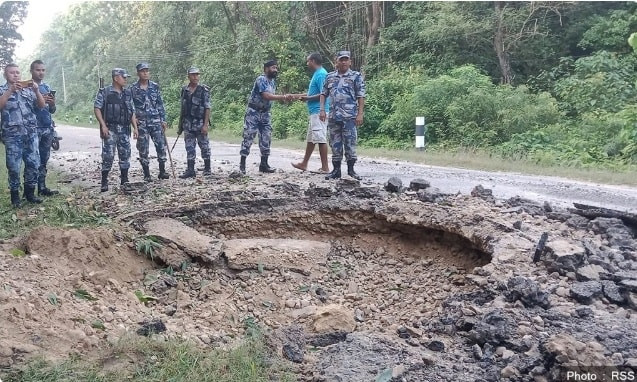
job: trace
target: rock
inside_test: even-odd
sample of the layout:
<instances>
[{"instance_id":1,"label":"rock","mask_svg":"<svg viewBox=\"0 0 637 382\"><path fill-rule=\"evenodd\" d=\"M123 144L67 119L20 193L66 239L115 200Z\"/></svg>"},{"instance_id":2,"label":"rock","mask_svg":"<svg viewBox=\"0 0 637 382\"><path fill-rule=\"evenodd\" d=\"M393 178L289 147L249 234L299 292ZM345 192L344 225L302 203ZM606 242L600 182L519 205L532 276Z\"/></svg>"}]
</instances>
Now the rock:
<instances>
[{"instance_id":1,"label":"rock","mask_svg":"<svg viewBox=\"0 0 637 382\"><path fill-rule=\"evenodd\" d=\"M517 276L508 280L507 285L507 291L506 296L509 302L513 302L519 300L528 308L535 306L539 306L545 309L547 309L550 305L548 297L548 293L540 290L539 284L532 280L521 276Z\"/></svg>"},{"instance_id":2,"label":"rock","mask_svg":"<svg viewBox=\"0 0 637 382\"><path fill-rule=\"evenodd\" d=\"M405 326L400 326L396 331L399 337L403 339L407 339L412 337L411 336Z\"/></svg>"},{"instance_id":3,"label":"rock","mask_svg":"<svg viewBox=\"0 0 637 382\"><path fill-rule=\"evenodd\" d=\"M430 183L426 180L418 178L419 179L414 179L410 182L409 189L415 191L421 190L422 189L426 189L430 187Z\"/></svg>"},{"instance_id":4,"label":"rock","mask_svg":"<svg viewBox=\"0 0 637 382\"><path fill-rule=\"evenodd\" d=\"M637 292L637 280L632 280L626 279L621 281L620 281L619 285L632 292Z\"/></svg>"},{"instance_id":5,"label":"rock","mask_svg":"<svg viewBox=\"0 0 637 382\"><path fill-rule=\"evenodd\" d=\"M308 340L308 344L317 347L323 347L335 344L342 341L345 341L347 336L347 332L337 331L339 332L324 333L312 336Z\"/></svg>"},{"instance_id":6,"label":"rock","mask_svg":"<svg viewBox=\"0 0 637 382\"><path fill-rule=\"evenodd\" d=\"M502 369L500 375L503 378L511 378L519 375L519 371L516 368L509 365Z\"/></svg>"},{"instance_id":7,"label":"rock","mask_svg":"<svg viewBox=\"0 0 637 382\"><path fill-rule=\"evenodd\" d=\"M481 348L480 345L476 344L474 344L471 349L473 357L477 360L481 360L483 357L483 353Z\"/></svg>"},{"instance_id":8,"label":"rock","mask_svg":"<svg viewBox=\"0 0 637 382\"><path fill-rule=\"evenodd\" d=\"M586 265L581 267L577 269L576 274L576 279L579 281L587 281L600 280L600 273L604 273L605 269L598 265Z\"/></svg>"},{"instance_id":9,"label":"rock","mask_svg":"<svg viewBox=\"0 0 637 382\"><path fill-rule=\"evenodd\" d=\"M589 222L588 228L597 234L604 234L612 247L627 248L633 248L635 244L631 231L619 218L610 218L598 217Z\"/></svg>"},{"instance_id":10,"label":"rock","mask_svg":"<svg viewBox=\"0 0 637 382\"><path fill-rule=\"evenodd\" d=\"M166 331L166 327L162 320L155 318L156 319L145 320L140 323L141 327L137 329L136 334L144 336L151 336L152 334L156 334L161 333Z\"/></svg>"},{"instance_id":11,"label":"rock","mask_svg":"<svg viewBox=\"0 0 637 382\"><path fill-rule=\"evenodd\" d=\"M338 332L340 331L348 333L353 332L356 327L356 324L353 317L353 312L342 306L334 304L329 305L318 308L313 318L312 328L314 332L321 333L334 332Z\"/></svg>"},{"instance_id":12,"label":"rock","mask_svg":"<svg viewBox=\"0 0 637 382\"><path fill-rule=\"evenodd\" d=\"M356 309L354 315L354 317L355 321L360 322L364 322L365 320L365 315L363 311L359 309Z\"/></svg>"},{"instance_id":13,"label":"rock","mask_svg":"<svg viewBox=\"0 0 637 382\"><path fill-rule=\"evenodd\" d=\"M441 341L437 340L433 340L428 343L426 347L430 350L437 352L441 352L444 351L445 347L444 343Z\"/></svg>"},{"instance_id":14,"label":"rock","mask_svg":"<svg viewBox=\"0 0 637 382\"><path fill-rule=\"evenodd\" d=\"M296 363L301 363L303 362L304 354L295 347L289 344L285 344L282 348L282 352L284 357L289 360Z\"/></svg>"},{"instance_id":15,"label":"rock","mask_svg":"<svg viewBox=\"0 0 637 382\"><path fill-rule=\"evenodd\" d=\"M335 194L335 189L330 186L318 186L314 183L310 183L308 188L304 193L304 195L310 197L310 198L315 197L330 197Z\"/></svg>"},{"instance_id":16,"label":"rock","mask_svg":"<svg viewBox=\"0 0 637 382\"><path fill-rule=\"evenodd\" d=\"M545 352L550 356L554 358L557 364L594 365L607 365L608 361L605 356L605 347L597 342L584 343L565 333L561 333L549 338L542 346Z\"/></svg>"},{"instance_id":17,"label":"rock","mask_svg":"<svg viewBox=\"0 0 637 382\"><path fill-rule=\"evenodd\" d=\"M391 177L385 184L384 186L385 190L396 193L401 192L402 188L402 181L400 178L396 177Z\"/></svg>"},{"instance_id":18,"label":"rock","mask_svg":"<svg viewBox=\"0 0 637 382\"><path fill-rule=\"evenodd\" d=\"M547 212L553 212L553 208L552 207L548 201L544 201L543 206L544 211Z\"/></svg>"},{"instance_id":19,"label":"rock","mask_svg":"<svg viewBox=\"0 0 637 382\"><path fill-rule=\"evenodd\" d=\"M512 319L508 317L499 309L496 309L485 314L482 318L469 333L469 338L480 345L489 344L497 346L506 342L513 335L515 324Z\"/></svg>"},{"instance_id":20,"label":"rock","mask_svg":"<svg viewBox=\"0 0 637 382\"><path fill-rule=\"evenodd\" d=\"M478 197L485 200L493 200L493 194L491 189L484 188L482 185L478 185L473 188L471 192L471 196L476 197Z\"/></svg>"},{"instance_id":21,"label":"rock","mask_svg":"<svg viewBox=\"0 0 637 382\"><path fill-rule=\"evenodd\" d=\"M591 304L594 298L602 294L602 286L600 282L596 281L587 281L585 282L576 282L571 286L570 293L573 298L579 302L585 304Z\"/></svg>"},{"instance_id":22,"label":"rock","mask_svg":"<svg viewBox=\"0 0 637 382\"><path fill-rule=\"evenodd\" d=\"M417 191L417 196L420 201L424 202L433 203L437 203L443 200L447 196L442 193L440 189L436 188L428 188L426 189L422 189Z\"/></svg>"},{"instance_id":23,"label":"rock","mask_svg":"<svg viewBox=\"0 0 637 382\"><path fill-rule=\"evenodd\" d=\"M579 307L576 309L576 313L578 317L583 318L588 318L593 316L593 312L591 308L587 307Z\"/></svg>"},{"instance_id":24,"label":"rock","mask_svg":"<svg viewBox=\"0 0 637 382\"><path fill-rule=\"evenodd\" d=\"M585 254L585 249L581 246L566 240L558 240L560 239L551 241L546 245L547 253L544 260L549 271L550 272L557 272L564 276L568 272L575 272L582 264Z\"/></svg>"},{"instance_id":25,"label":"rock","mask_svg":"<svg viewBox=\"0 0 637 382\"><path fill-rule=\"evenodd\" d=\"M618 286L612 281L606 280L601 281L603 294L610 302L619 305L623 305L626 301L625 295L626 291L622 288Z\"/></svg>"},{"instance_id":26,"label":"rock","mask_svg":"<svg viewBox=\"0 0 637 382\"><path fill-rule=\"evenodd\" d=\"M403 364L399 364L392 369L392 378L399 378L403 376L407 370L407 369Z\"/></svg>"},{"instance_id":27,"label":"rock","mask_svg":"<svg viewBox=\"0 0 637 382\"><path fill-rule=\"evenodd\" d=\"M274 239L257 238L259 239L238 239L224 241L225 249L224 253L227 259L229 268L235 270L272 270L276 269L294 271L308 276L314 271L319 269L319 264L324 264L331 247L329 243L309 240Z\"/></svg>"},{"instance_id":28,"label":"rock","mask_svg":"<svg viewBox=\"0 0 637 382\"><path fill-rule=\"evenodd\" d=\"M163 243L175 243L187 256L177 251L171 251L162 249L155 251L158 257L168 265L173 266L174 269L178 269L184 261L190 261L190 257L194 257L199 258L209 263L217 263L223 248L222 243L218 240L203 234L179 221L171 218L162 218L148 221L144 225L147 235L160 238Z\"/></svg>"}]
</instances>

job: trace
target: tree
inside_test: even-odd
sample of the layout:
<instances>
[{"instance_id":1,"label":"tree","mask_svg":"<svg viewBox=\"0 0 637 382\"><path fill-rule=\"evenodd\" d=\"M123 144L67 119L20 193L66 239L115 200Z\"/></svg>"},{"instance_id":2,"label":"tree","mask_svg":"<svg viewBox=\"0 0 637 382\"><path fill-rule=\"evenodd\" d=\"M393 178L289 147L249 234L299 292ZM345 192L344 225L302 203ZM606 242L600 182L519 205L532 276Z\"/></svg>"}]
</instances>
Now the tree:
<instances>
[{"instance_id":1,"label":"tree","mask_svg":"<svg viewBox=\"0 0 637 382\"><path fill-rule=\"evenodd\" d=\"M0 65L3 67L9 63L13 62L13 56L17 42L22 41L22 37L17 31L18 27L22 25L27 13L28 2L14 1L5 1L0 4Z\"/></svg>"}]
</instances>

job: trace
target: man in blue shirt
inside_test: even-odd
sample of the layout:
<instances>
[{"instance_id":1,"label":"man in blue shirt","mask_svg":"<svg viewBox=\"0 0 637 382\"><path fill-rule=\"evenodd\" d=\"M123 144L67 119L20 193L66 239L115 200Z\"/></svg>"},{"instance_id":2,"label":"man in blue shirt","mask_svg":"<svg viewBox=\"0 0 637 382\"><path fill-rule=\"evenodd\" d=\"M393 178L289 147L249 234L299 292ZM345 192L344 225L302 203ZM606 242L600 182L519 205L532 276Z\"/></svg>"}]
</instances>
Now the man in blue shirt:
<instances>
[{"instance_id":1,"label":"man in blue shirt","mask_svg":"<svg viewBox=\"0 0 637 382\"><path fill-rule=\"evenodd\" d=\"M0 112L1 116L0 133L6 149L6 164L8 171L9 183L12 207L20 208L19 188L20 184L20 170L22 161L25 161L24 178L24 191L26 199L32 203L39 203L43 201L34 195L40 161L38 149L37 124L36 111L47 105L37 85L33 81L29 81L26 87L22 85L20 71L16 64L11 63L5 66L4 75L7 81L4 85L0 86Z\"/></svg>"},{"instance_id":2,"label":"man in blue shirt","mask_svg":"<svg viewBox=\"0 0 637 382\"><path fill-rule=\"evenodd\" d=\"M292 95L275 95L276 86L275 79L278 74L278 66L276 60L270 60L264 63L264 73L258 76L254 84L248 100L248 104L244 119L244 124L243 139L240 152L241 157L240 162L240 172L245 175L246 169L246 159L250 152L250 148L258 132L259 138L259 147L261 154L261 160L259 168L259 172L270 173L275 172L275 169L269 166L268 161L270 150L272 129L271 122L271 115L270 111L273 101L277 100L282 101L288 101L292 100Z\"/></svg>"},{"instance_id":3,"label":"man in blue shirt","mask_svg":"<svg viewBox=\"0 0 637 382\"><path fill-rule=\"evenodd\" d=\"M39 87L40 92L43 96L46 104L44 108L38 109L36 113L37 121L37 128L39 140L39 147L40 163L38 171L38 194L41 196L51 196L59 193L58 191L52 190L46 187L47 165L50 155L54 133L51 114L56 112L55 98L52 94L49 85L43 81L46 69L44 63L40 60L34 60L30 66L30 72L33 80Z\"/></svg>"},{"instance_id":4,"label":"man in blue shirt","mask_svg":"<svg viewBox=\"0 0 637 382\"><path fill-rule=\"evenodd\" d=\"M165 170L165 164L167 159L164 133L167 126L164 105L158 84L150 80L150 67L148 63L142 62L136 66L137 73L139 80L130 87L138 125L138 132L137 147L139 154L139 158L144 174L144 181L148 182L152 181L149 168L149 141L152 139L156 150L159 167L158 179L168 179L169 175Z\"/></svg>"},{"instance_id":5,"label":"man in blue shirt","mask_svg":"<svg viewBox=\"0 0 637 382\"><path fill-rule=\"evenodd\" d=\"M333 170L325 179L337 179L341 177L341 162L344 153L347 160L348 176L358 180L362 178L353 170L356 162L357 126L362 125L364 104L366 94L364 81L361 73L351 70L350 51L338 51L336 58L336 70L327 75L320 97L320 107L319 118L323 121L327 120L326 99L330 100L330 107L328 124L332 153Z\"/></svg>"},{"instance_id":6,"label":"man in blue shirt","mask_svg":"<svg viewBox=\"0 0 637 382\"><path fill-rule=\"evenodd\" d=\"M313 73L308 90L307 95L293 95L302 101L306 101L309 113L309 122L306 140L307 142L305 154L303 161L299 163L292 163L292 166L303 171L307 171L307 165L316 145L319 144L319 152L322 166L319 171L325 173L329 172L327 157L327 124L319 119L320 105L320 96L328 72L322 67L322 58L319 53L313 52L307 58L307 65ZM329 99L325 103L325 110L329 113Z\"/></svg>"}]
</instances>

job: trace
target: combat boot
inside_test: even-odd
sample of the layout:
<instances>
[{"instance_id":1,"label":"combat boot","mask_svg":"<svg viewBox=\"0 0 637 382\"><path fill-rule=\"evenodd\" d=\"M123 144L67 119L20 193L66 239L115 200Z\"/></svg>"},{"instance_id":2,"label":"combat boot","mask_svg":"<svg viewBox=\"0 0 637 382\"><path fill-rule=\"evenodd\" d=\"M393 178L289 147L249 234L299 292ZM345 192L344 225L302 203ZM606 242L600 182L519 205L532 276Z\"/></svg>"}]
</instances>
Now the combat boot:
<instances>
[{"instance_id":1,"label":"combat boot","mask_svg":"<svg viewBox=\"0 0 637 382\"><path fill-rule=\"evenodd\" d=\"M187 161L187 169L183 174L178 177L182 179L191 178L192 178L196 177L195 168L194 170L195 160L193 159Z\"/></svg>"},{"instance_id":2,"label":"combat boot","mask_svg":"<svg viewBox=\"0 0 637 382\"><path fill-rule=\"evenodd\" d=\"M333 170L325 177L326 180L335 179L340 179L341 177L341 161L332 161L333 166Z\"/></svg>"},{"instance_id":3,"label":"combat boot","mask_svg":"<svg viewBox=\"0 0 637 382\"><path fill-rule=\"evenodd\" d=\"M52 196L58 194L59 194L59 192L55 190L52 190L47 188L45 183L39 183L38 186L38 195L41 196Z\"/></svg>"},{"instance_id":4,"label":"combat boot","mask_svg":"<svg viewBox=\"0 0 637 382\"><path fill-rule=\"evenodd\" d=\"M20 208L21 206L19 191L20 190L12 190L11 193L11 203L14 208Z\"/></svg>"},{"instance_id":5,"label":"combat boot","mask_svg":"<svg viewBox=\"0 0 637 382\"><path fill-rule=\"evenodd\" d=\"M129 182L128 175L128 169L120 169L121 177L120 175L120 180L121 180L120 184L123 185Z\"/></svg>"},{"instance_id":6,"label":"combat boot","mask_svg":"<svg viewBox=\"0 0 637 382\"><path fill-rule=\"evenodd\" d=\"M165 170L165 162L159 162L159 171L158 178L161 179L169 179L169 175L168 174Z\"/></svg>"},{"instance_id":7,"label":"combat boot","mask_svg":"<svg viewBox=\"0 0 637 382\"><path fill-rule=\"evenodd\" d=\"M354 170L354 164L356 163L356 159L351 159L347 161L348 173L349 176L357 180L361 180L363 178L357 174Z\"/></svg>"},{"instance_id":8,"label":"combat boot","mask_svg":"<svg viewBox=\"0 0 637 382\"><path fill-rule=\"evenodd\" d=\"M261 157L261 162L259 167L259 171L265 173L274 173L275 171L275 169L269 166L268 161L268 156L266 155L262 156Z\"/></svg>"},{"instance_id":9,"label":"combat boot","mask_svg":"<svg viewBox=\"0 0 637 382\"><path fill-rule=\"evenodd\" d=\"M101 183L101 187L100 191L103 192L109 191L108 190L108 179L109 171L102 171L101 174L102 174Z\"/></svg>"},{"instance_id":10,"label":"combat boot","mask_svg":"<svg viewBox=\"0 0 637 382\"><path fill-rule=\"evenodd\" d=\"M147 165L142 164L142 167L144 175L144 181L147 182L151 182L152 180L152 178L150 174L149 166Z\"/></svg>"},{"instance_id":11,"label":"combat boot","mask_svg":"<svg viewBox=\"0 0 637 382\"><path fill-rule=\"evenodd\" d=\"M239 169L241 173L245 175L246 173L246 158L245 156L241 156L240 165L240 169Z\"/></svg>"},{"instance_id":12,"label":"combat boot","mask_svg":"<svg viewBox=\"0 0 637 382\"><path fill-rule=\"evenodd\" d=\"M35 187L33 186L26 186L25 184L24 192L26 200L32 203L33 203L37 204L42 203L42 199L38 198L34 195L35 191Z\"/></svg>"},{"instance_id":13,"label":"combat boot","mask_svg":"<svg viewBox=\"0 0 637 382\"><path fill-rule=\"evenodd\" d=\"M204 167L203 174L204 176L208 176L212 175L211 172L211 163L210 158L206 158L208 159L204 159Z\"/></svg>"}]
</instances>

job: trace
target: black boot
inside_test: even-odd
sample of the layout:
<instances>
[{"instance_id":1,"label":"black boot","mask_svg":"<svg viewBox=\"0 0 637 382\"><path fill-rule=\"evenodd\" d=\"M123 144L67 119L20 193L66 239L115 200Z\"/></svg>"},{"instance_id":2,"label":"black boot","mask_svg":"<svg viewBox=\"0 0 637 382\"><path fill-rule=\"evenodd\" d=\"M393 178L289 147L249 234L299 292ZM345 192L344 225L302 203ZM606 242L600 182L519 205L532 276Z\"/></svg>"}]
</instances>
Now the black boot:
<instances>
[{"instance_id":1,"label":"black boot","mask_svg":"<svg viewBox=\"0 0 637 382\"><path fill-rule=\"evenodd\" d=\"M333 169L331 173L325 177L326 180L335 179L340 179L341 177L341 161L332 161L333 165Z\"/></svg>"},{"instance_id":2,"label":"black boot","mask_svg":"<svg viewBox=\"0 0 637 382\"><path fill-rule=\"evenodd\" d=\"M142 167L144 175L144 181L147 182L151 182L152 180L152 178L150 174L149 166L147 165L142 164Z\"/></svg>"},{"instance_id":3,"label":"black boot","mask_svg":"<svg viewBox=\"0 0 637 382\"><path fill-rule=\"evenodd\" d=\"M41 196L52 196L58 194L59 194L59 192L55 190L52 190L47 188L45 183L42 183L38 184L38 195Z\"/></svg>"},{"instance_id":4,"label":"black boot","mask_svg":"<svg viewBox=\"0 0 637 382\"><path fill-rule=\"evenodd\" d=\"M245 156L241 156L240 165L240 172L245 175L246 173L246 158Z\"/></svg>"},{"instance_id":5,"label":"black boot","mask_svg":"<svg viewBox=\"0 0 637 382\"><path fill-rule=\"evenodd\" d=\"M158 178L161 179L169 179L169 175L168 174L165 170L165 162L159 162L159 171Z\"/></svg>"},{"instance_id":6,"label":"black boot","mask_svg":"<svg viewBox=\"0 0 637 382\"><path fill-rule=\"evenodd\" d=\"M195 160L193 159L187 161L187 169L183 174L178 177L182 179L191 178L192 178L196 177L195 168L194 170Z\"/></svg>"},{"instance_id":7,"label":"black boot","mask_svg":"<svg viewBox=\"0 0 637 382\"><path fill-rule=\"evenodd\" d=\"M348 173L349 176L357 180L361 180L363 178L357 174L354 170L354 164L356 163L356 159L351 159L347 161Z\"/></svg>"},{"instance_id":8,"label":"black boot","mask_svg":"<svg viewBox=\"0 0 637 382\"><path fill-rule=\"evenodd\" d=\"M102 174L101 183L101 187L100 191L103 192L109 191L108 190L108 179L109 171L105 171L103 170L101 174Z\"/></svg>"},{"instance_id":9,"label":"black boot","mask_svg":"<svg viewBox=\"0 0 637 382\"><path fill-rule=\"evenodd\" d=\"M14 208L20 208L21 206L19 191L20 190L12 190L11 193L11 203Z\"/></svg>"},{"instance_id":10,"label":"black boot","mask_svg":"<svg viewBox=\"0 0 637 382\"><path fill-rule=\"evenodd\" d=\"M33 186L26 186L26 184L24 189L25 197L29 202L38 204L42 203L42 199L38 198L34 195L35 191L35 187Z\"/></svg>"},{"instance_id":11,"label":"black boot","mask_svg":"<svg viewBox=\"0 0 637 382\"><path fill-rule=\"evenodd\" d=\"M120 169L121 177L120 175L121 183L119 184L123 185L129 182L128 177L128 169Z\"/></svg>"},{"instance_id":12,"label":"black boot","mask_svg":"<svg viewBox=\"0 0 637 382\"><path fill-rule=\"evenodd\" d=\"M206 176L210 176L211 174L211 163L210 158L206 158L208 159L204 159L204 166L203 175Z\"/></svg>"},{"instance_id":13,"label":"black boot","mask_svg":"<svg viewBox=\"0 0 637 382\"><path fill-rule=\"evenodd\" d=\"M275 171L275 169L269 166L268 161L268 156L266 155L262 156L261 157L261 162L259 167L259 171L265 173L274 173Z\"/></svg>"}]
</instances>

